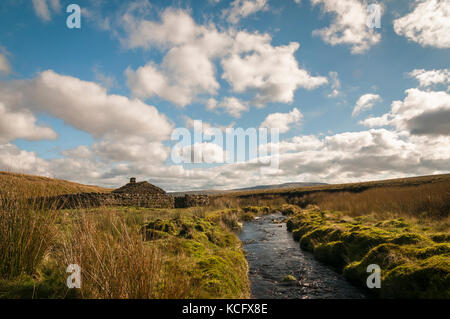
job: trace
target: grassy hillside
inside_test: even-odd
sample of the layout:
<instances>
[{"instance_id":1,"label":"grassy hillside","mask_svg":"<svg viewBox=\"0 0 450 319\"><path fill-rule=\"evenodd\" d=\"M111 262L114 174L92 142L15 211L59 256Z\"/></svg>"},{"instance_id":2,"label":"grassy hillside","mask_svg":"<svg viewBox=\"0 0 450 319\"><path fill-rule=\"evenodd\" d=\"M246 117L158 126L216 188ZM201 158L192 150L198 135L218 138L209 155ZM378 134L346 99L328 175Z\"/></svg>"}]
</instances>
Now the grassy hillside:
<instances>
[{"instance_id":1,"label":"grassy hillside","mask_svg":"<svg viewBox=\"0 0 450 319\"><path fill-rule=\"evenodd\" d=\"M241 244L234 233L242 224L258 215L278 211L290 216L288 227L302 248L311 251L318 259L335 267L354 283L364 286L367 275L366 266L373 263L381 265L383 272L383 287L377 296L391 298L449 298L450 272L450 217L450 174L372 182L289 189L243 192L212 196L211 207L180 209L149 209L129 207L102 207L93 209L51 210L33 206L30 201L21 199L36 196L83 192L102 192L111 190L43 177L0 172L0 200L7 199L6 204L0 210L0 298L240 298L249 297L248 267ZM67 264L78 263L83 269L83 289L69 292L65 285Z\"/></svg>"},{"instance_id":2,"label":"grassy hillside","mask_svg":"<svg viewBox=\"0 0 450 319\"><path fill-rule=\"evenodd\" d=\"M293 195L326 191L327 192L340 192L344 191L355 192L359 192L374 188L398 187L413 186L418 186L427 184L442 183L450 183L450 174L439 174L441 175L436 175L413 177L392 179L376 181L372 181L356 183L334 184L330 184L318 186L299 187L291 188L268 189L262 190L242 191L231 192L225 195L227 196L244 197L246 196L261 195L259 196L276 194L285 195Z\"/></svg>"},{"instance_id":3,"label":"grassy hillside","mask_svg":"<svg viewBox=\"0 0 450 319\"><path fill-rule=\"evenodd\" d=\"M109 189L96 186L85 185L67 181L38 176L6 172L0 171L0 197L14 198L42 196L51 196L63 194L87 192L107 192L112 191Z\"/></svg>"},{"instance_id":4,"label":"grassy hillside","mask_svg":"<svg viewBox=\"0 0 450 319\"><path fill-rule=\"evenodd\" d=\"M248 267L241 244L234 232L234 226L238 225L236 212L228 211L224 212L197 208L164 210L129 207L104 207L92 209L59 210L40 206L39 202L29 201L30 197L82 192L103 192L111 190L94 186L90 186L43 177L0 172L0 298L198 298L249 298ZM82 289L69 290L66 285L66 266L74 263L80 265L82 272Z\"/></svg>"},{"instance_id":5,"label":"grassy hillside","mask_svg":"<svg viewBox=\"0 0 450 319\"><path fill-rule=\"evenodd\" d=\"M377 214L382 218L389 218L393 216L402 216L425 219L439 220L441 224L447 227L450 210L450 174L429 176L369 182L291 189L285 189L245 192L239 192L223 195L212 196L212 200L217 206L232 207L238 205L266 205L275 203L280 204L288 202L303 207L310 205L316 205L323 209L344 212L352 216L357 216L371 214Z\"/></svg>"}]
</instances>

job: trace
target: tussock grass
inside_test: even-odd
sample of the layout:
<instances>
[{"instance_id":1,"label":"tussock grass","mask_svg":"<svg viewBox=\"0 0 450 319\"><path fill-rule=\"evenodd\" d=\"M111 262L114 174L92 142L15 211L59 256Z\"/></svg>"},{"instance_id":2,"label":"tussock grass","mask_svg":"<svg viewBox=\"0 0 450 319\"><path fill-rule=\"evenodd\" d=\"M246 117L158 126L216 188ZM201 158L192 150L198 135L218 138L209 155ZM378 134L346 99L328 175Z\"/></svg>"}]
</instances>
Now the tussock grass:
<instances>
[{"instance_id":1,"label":"tussock grass","mask_svg":"<svg viewBox=\"0 0 450 319\"><path fill-rule=\"evenodd\" d=\"M0 209L0 277L8 279L23 275L32 275L52 245L56 234L55 224L56 212L52 210L47 211L32 207L25 206L22 201L22 206L19 202L9 207Z\"/></svg>"},{"instance_id":2,"label":"tussock grass","mask_svg":"<svg viewBox=\"0 0 450 319\"><path fill-rule=\"evenodd\" d=\"M145 244L139 231L138 225L126 220L121 216L108 211L98 214L81 213L78 219L73 219L69 230L63 234L63 241L58 247L58 260L60 267L66 267L70 264L79 264L82 270L82 287L79 293L84 298L181 298L186 297L189 291L189 278L182 274L167 268L167 255L157 246ZM183 256L178 256L181 260Z\"/></svg>"}]
</instances>

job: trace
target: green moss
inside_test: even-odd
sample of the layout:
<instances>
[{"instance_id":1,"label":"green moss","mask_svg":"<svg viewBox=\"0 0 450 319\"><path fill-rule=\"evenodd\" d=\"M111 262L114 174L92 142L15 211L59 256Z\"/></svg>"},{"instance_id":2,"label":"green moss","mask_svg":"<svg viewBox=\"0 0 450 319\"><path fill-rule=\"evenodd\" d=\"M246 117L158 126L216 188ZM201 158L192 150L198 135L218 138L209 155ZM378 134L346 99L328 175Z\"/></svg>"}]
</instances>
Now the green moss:
<instances>
[{"instance_id":1,"label":"green moss","mask_svg":"<svg viewBox=\"0 0 450 319\"><path fill-rule=\"evenodd\" d=\"M150 229L159 231L167 233L171 235L173 235L177 234L178 230L176 224L171 220L164 220L158 219L148 223L145 227L146 229Z\"/></svg>"},{"instance_id":2,"label":"green moss","mask_svg":"<svg viewBox=\"0 0 450 319\"><path fill-rule=\"evenodd\" d=\"M392 298L431 298L450 299L450 255L444 256L440 255L431 257L419 263L407 263L399 266L388 272L383 281L381 292L381 297Z\"/></svg>"},{"instance_id":3,"label":"green moss","mask_svg":"<svg viewBox=\"0 0 450 319\"><path fill-rule=\"evenodd\" d=\"M265 214L266 214L270 212L270 208L266 206L245 206L247 207L243 207L242 209L244 213Z\"/></svg>"},{"instance_id":4,"label":"green moss","mask_svg":"<svg viewBox=\"0 0 450 319\"><path fill-rule=\"evenodd\" d=\"M431 240L432 240L437 243L439 243L450 242L450 234L444 233L437 233L439 234L434 234L430 236Z\"/></svg>"},{"instance_id":5,"label":"green moss","mask_svg":"<svg viewBox=\"0 0 450 319\"><path fill-rule=\"evenodd\" d=\"M281 280L284 282L290 282L297 281L297 278L292 275L287 275Z\"/></svg>"},{"instance_id":6,"label":"green moss","mask_svg":"<svg viewBox=\"0 0 450 319\"><path fill-rule=\"evenodd\" d=\"M387 270L391 269L408 261L408 251L398 245L390 243L384 243L370 250L361 260L353 262L346 266L343 270L344 276L350 281L356 284L364 287L366 284L366 280L368 275L367 271L367 267L372 264L376 264L379 265L383 272Z\"/></svg>"},{"instance_id":7,"label":"green moss","mask_svg":"<svg viewBox=\"0 0 450 319\"><path fill-rule=\"evenodd\" d=\"M375 227L386 228L406 228L411 226L411 225L407 223L402 219L394 219L396 220L381 221L375 224Z\"/></svg>"},{"instance_id":8,"label":"green moss","mask_svg":"<svg viewBox=\"0 0 450 319\"><path fill-rule=\"evenodd\" d=\"M151 229L144 229L140 231L143 235L143 239L146 241L150 241L155 240L168 238L170 235L167 233L162 231Z\"/></svg>"},{"instance_id":9,"label":"green moss","mask_svg":"<svg viewBox=\"0 0 450 319\"><path fill-rule=\"evenodd\" d=\"M245 212L247 213L242 213L240 216L240 220L245 222L246 221L251 221L255 219L255 214L253 213Z\"/></svg>"},{"instance_id":10,"label":"green moss","mask_svg":"<svg viewBox=\"0 0 450 319\"><path fill-rule=\"evenodd\" d=\"M342 230L333 226L319 226L310 231L301 237L300 246L304 249L309 251L313 251L316 245L321 243L325 243L329 241L335 241L341 239Z\"/></svg>"},{"instance_id":11,"label":"green moss","mask_svg":"<svg viewBox=\"0 0 450 319\"><path fill-rule=\"evenodd\" d=\"M348 231L342 233L341 239L345 244L349 253L348 255L351 262L352 261L359 260L365 256L371 249L383 243L387 242L390 238L389 234L377 228L373 228L372 230L352 231L354 232Z\"/></svg>"},{"instance_id":12,"label":"green moss","mask_svg":"<svg viewBox=\"0 0 450 319\"><path fill-rule=\"evenodd\" d=\"M445 255L450 253L450 244L444 243L442 244L436 244L430 247L427 247L419 249L413 249L412 247L412 251L415 257L419 259L424 259L437 255Z\"/></svg>"},{"instance_id":13,"label":"green moss","mask_svg":"<svg viewBox=\"0 0 450 319\"><path fill-rule=\"evenodd\" d=\"M293 238L296 241L300 241L301 237L305 235L310 230L303 228L298 228L292 232Z\"/></svg>"},{"instance_id":14,"label":"green moss","mask_svg":"<svg viewBox=\"0 0 450 319\"><path fill-rule=\"evenodd\" d=\"M419 234L411 233L404 233L406 234L402 234L395 238L390 241L390 242L395 244L404 245L417 244L421 242L426 242L430 241L426 237Z\"/></svg>"},{"instance_id":15,"label":"green moss","mask_svg":"<svg viewBox=\"0 0 450 319\"><path fill-rule=\"evenodd\" d=\"M171 265L180 271L187 271L193 287L197 287L191 292L192 298L245 298L249 296L248 267L241 245L235 234L221 227L210 219L199 217L178 216L175 218L163 220L159 219L153 221L142 227L151 240L163 238L166 240L155 242L168 254L173 254L173 259L167 261L167 265ZM227 226L236 220L237 212L220 212L213 217L220 221L227 220ZM178 255L186 256L184 262L186 269L177 267Z\"/></svg>"},{"instance_id":16,"label":"green moss","mask_svg":"<svg viewBox=\"0 0 450 319\"><path fill-rule=\"evenodd\" d=\"M329 212L325 213L314 210L305 210L289 217L287 224L288 230L293 232L293 238L300 241L301 248L313 252L317 259L342 271L345 277L350 281L363 287L367 287L366 282L368 276L367 267L372 264L376 264L380 266L382 273L382 288L370 290L381 297L428 298L449 298L450 285L449 280L450 254L449 234L433 234L429 235L419 227L410 224L401 219L378 221L374 221L373 216L364 216L342 219L340 214Z\"/></svg>"},{"instance_id":17,"label":"green moss","mask_svg":"<svg viewBox=\"0 0 450 319\"><path fill-rule=\"evenodd\" d=\"M334 241L329 243L321 244L315 246L314 251L314 255L317 259L334 267L340 270L346 263L346 257L347 253L345 245L342 241Z\"/></svg>"},{"instance_id":18,"label":"green moss","mask_svg":"<svg viewBox=\"0 0 450 319\"><path fill-rule=\"evenodd\" d=\"M237 256L235 255L228 259L218 256L209 256L199 261L198 266L199 275L201 282L200 286L202 290L199 297L202 298L216 298L220 295L220 298L240 298L245 297L247 288L245 280L242 280L242 271L235 271L236 264L235 264ZM239 261L241 264L245 262L240 256Z\"/></svg>"},{"instance_id":19,"label":"green moss","mask_svg":"<svg viewBox=\"0 0 450 319\"><path fill-rule=\"evenodd\" d=\"M280 209L280 212L284 215L292 215L301 212L301 208L296 205L288 204L283 204Z\"/></svg>"}]
</instances>

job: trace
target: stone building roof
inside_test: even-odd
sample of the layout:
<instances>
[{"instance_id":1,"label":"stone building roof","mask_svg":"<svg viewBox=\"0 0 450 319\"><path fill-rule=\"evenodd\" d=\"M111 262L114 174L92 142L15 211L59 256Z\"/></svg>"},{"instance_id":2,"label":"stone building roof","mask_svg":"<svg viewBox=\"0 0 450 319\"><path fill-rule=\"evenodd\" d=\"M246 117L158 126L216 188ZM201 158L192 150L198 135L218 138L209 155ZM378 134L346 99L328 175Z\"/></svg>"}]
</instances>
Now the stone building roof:
<instances>
[{"instance_id":1,"label":"stone building roof","mask_svg":"<svg viewBox=\"0 0 450 319\"><path fill-rule=\"evenodd\" d=\"M117 193L138 194L142 195L149 194L166 194L166 192L162 189L145 181L141 182L136 182L136 178L131 178L129 183L113 191L113 193Z\"/></svg>"}]
</instances>

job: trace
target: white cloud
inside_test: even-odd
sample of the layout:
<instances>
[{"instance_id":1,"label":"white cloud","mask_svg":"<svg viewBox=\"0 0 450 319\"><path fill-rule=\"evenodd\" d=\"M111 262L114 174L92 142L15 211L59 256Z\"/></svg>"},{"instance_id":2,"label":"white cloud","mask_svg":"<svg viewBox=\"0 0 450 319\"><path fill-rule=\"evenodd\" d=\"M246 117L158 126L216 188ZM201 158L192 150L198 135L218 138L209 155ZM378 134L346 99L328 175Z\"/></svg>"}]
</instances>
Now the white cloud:
<instances>
[{"instance_id":1,"label":"white cloud","mask_svg":"<svg viewBox=\"0 0 450 319\"><path fill-rule=\"evenodd\" d=\"M58 12L61 11L62 5L61 7L60 0L50 0L50 5L52 9L54 12Z\"/></svg>"},{"instance_id":2,"label":"white cloud","mask_svg":"<svg viewBox=\"0 0 450 319\"><path fill-rule=\"evenodd\" d=\"M141 98L148 98L155 95L181 106L189 105L197 95L206 93L214 95L219 87L219 85L215 78L215 70L213 65L206 55L203 54L198 48L186 45L186 46L172 48L164 58L161 68L159 68L151 62L135 71L128 68L126 71L129 86L135 95Z\"/></svg>"},{"instance_id":3,"label":"white cloud","mask_svg":"<svg viewBox=\"0 0 450 319\"><path fill-rule=\"evenodd\" d=\"M214 135L217 131L217 130L223 133L227 130L225 129L228 128L234 127L235 123L233 122L228 125L216 125L218 124L213 125L207 122L201 121L201 129L202 133L206 136L214 136ZM195 120L185 115L184 120L186 128L192 128L196 129L194 121L196 121Z\"/></svg>"},{"instance_id":4,"label":"white cloud","mask_svg":"<svg viewBox=\"0 0 450 319\"><path fill-rule=\"evenodd\" d=\"M226 160L226 153L219 145L212 143L206 142L201 143L196 143L192 145L185 146L181 148L176 146L174 148L174 152L186 163L224 163Z\"/></svg>"},{"instance_id":5,"label":"white cloud","mask_svg":"<svg viewBox=\"0 0 450 319\"><path fill-rule=\"evenodd\" d=\"M393 101L390 112L380 117L370 118L363 121L361 123L372 127L377 126L391 125L400 131L405 130L414 135L450 135L450 94L443 91L431 91L427 92L419 89L407 89L404 101Z\"/></svg>"},{"instance_id":6,"label":"white cloud","mask_svg":"<svg viewBox=\"0 0 450 319\"><path fill-rule=\"evenodd\" d=\"M297 88L313 89L328 82L325 77L311 75L305 70L300 68L294 54L300 46L295 41L287 45L271 46L272 37L268 34L251 33L232 29L220 31L211 23L206 25L197 25L188 12L182 10L166 9L161 15L161 22L156 22L138 18L128 12L121 18L128 37L121 41L129 48L141 47L146 49L157 48L166 53L160 66L151 62L135 71L129 68L126 72L129 87L136 96L143 98L158 96L181 106L192 103L199 94L215 95L220 87L216 77L215 61L220 60L223 71L222 76L232 87L234 92L254 91L255 97L252 102L259 107L268 102L276 102L291 103Z\"/></svg>"},{"instance_id":7,"label":"white cloud","mask_svg":"<svg viewBox=\"0 0 450 319\"><path fill-rule=\"evenodd\" d=\"M45 21L49 21L51 20L51 16L50 11L47 4L46 0L32 0L32 1L36 15L40 18Z\"/></svg>"},{"instance_id":8,"label":"white cloud","mask_svg":"<svg viewBox=\"0 0 450 319\"><path fill-rule=\"evenodd\" d=\"M306 70L299 68L298 63L294 55L299 47L299 43L293 42L287 45L274 47L270 43L272 38L268 35L252 34L245 32L239 32L236 36L234 49L232 54L221 61L223 72L222 77L230 83L234 91L239 92L244 92L248 90L256 90L256 95L252 103L258 106L262 106L266 103L273 102L291 103L294 98L294 93L297 88L303 88L309 90L316 88L328 82L327 79L321 76L311 76Z\"/></svg>"},{"instance_id":9,"label":"white cloud","mask_svg":"<svg viewBox=\"0 0 450 319\"><path fill-rule=\"evenodd\" d=\"M8 60L4 54L0 53L0 75L8 76L11 72L11 67L8 61Z\"/></svg>"},{"instance_id":10,"label":"white cloud","mask_svg":"<svg viewBox=\"0 0 450 319\"><path fill-rule=\"evenodd\" d=\"M123 161L140 162L151 161L157 163L165 162L170 150L161 143L168 138L174 126L156 108L136 99L131 99L118 95L108 95L106 89L95 83L81 80L73 77L61 75L49 70L41 73L35 79L22 81L14 81L3 87L0 93L0 109L1 117L0 142L6 142L19 138L25 138L31 140L56 138L56 134L52 129L35 125L36 120L32 112L45 112L52 116L63 120L70 125L92 135L95 141L91 147L92 152L106 162L118 162Z\"/></svg>"},{"instance_id":11,"label":"white cloud","mask_svg":"<svg viewBox=\"0 0 450 319\"><path fill-rule=\"evenodd\" d=\"M0 144L0 170L6 171L10 171L22 173L30 173L35 175L48 176L50 175L49 170L49 165L47 161L39 158L34 152L30 152L20 149L15 145L7 143L5 144Z\"/></svg>"},{"instance_id":12,"label":"white cloud","mask_svg":"<svg viewBox=\"0 0 450 319\"><path fill-rule=\"evenodd\" d=\"M0 101L0 143L5 143L20 138L26 139L31 141L35 140L50 139L56 139L57 135L51 128L40 126L36 124L36 119L30 111L26 110L20 110L16 111L8 110L4 104Z\"/></svg>"},{"instance_id":13,"label":"white cloud","mask_svg":"<svg viewBox=\"0 0 450 319\"><path fill-rule=\"evenodd\" d=\"M218 108L222 108L233 117L237 118L241 117L241 113L245 111L248 111L249 107L248 103L240 100L238 98L234 97L226 97L220 102L218 102L214 99L212 99L208 100L207 105L207 109L209 110L213 110Z\"/></svg>"},{"instance_id":14,"label":"white cloud","mask_svg":"<svg viewBox=\"0 0 450 319\"><path fill-rule=\"evenodd\" d=\"M137 99L131 99L118 95L108 95L106 89L95 83L81 80L73 77L61 75L49 70L41 73L33 80L25 85L26 92L25 101L36 110L47 112L54 117L62 119L76 128L89 133L96 137L101 137L113 135L128 136L142 136L157 141L165 140L169 135L172 127L167 120L165 116L159 113L155 107L148 105ZM21 82L15 84L23 87Z\"/></svg>"},{"instance_id":15,"label":"white cloud","mask_svg":"<svg viewBox=\"0 0 450 319\"><path fill-rule=\"evenodd\" d=\"M327 43L333 45L346 44L350 45L352 54L361 54L365 52L372 46L378 43L381 39L381 35L375 32L373 28L367 27L368 13L364 2L357 0L310 0L313 6L322 4L322 10L326 13L331 13L336 16L330 26L322 29L313 31L313 35L319 36Z\"/></svg>"},{"instance_id":16,"label":"white cloud","mask_svg":"<svg viewBox=\"0 0 450 319\"><path fill-rule=\"evenodd\" d=\"M334 98L338 97L341 93L340 91L341 85L338 75L338 73L333 71L329 71L329 76L331 84L332 92L327 96L330 98Z\"/></svg>"},{"instance_id":17,"label":"white cloud","mask_svg":"<svg viewBox=\"0 0 450 319\"><path fill-rule=\"evenodd\" d=\"M277 113L269 114L260 126L266 128L278 128L280 133L285 133L290 130L292 124L300 124L300 122L303 117L302 113L295 107L291 112L287 113Z\"/></svg>"},{"instance_id":18,"label":"white cloud","mask_svg":"<svg viewBox=\"0 0 450 319\"><path fill-rule=\"evenodd\" d=\"M377 94L365 94L360 97L356 103L356 104L352 113L352 116L357 116L360 112L371 109L374 105L376 103L382 101L381 97Z\"/></svg>"},{"instance_id":19,"label":"white cloud","mask_svg":"<svg viewBox=\"0 0 450 319\"><path fill-rule=\"evenodd\" d=\"M231 4L231 8L224 10L224 14L227 18L228 22L235 24L239 22L239 20L257 12L262 11L267 11L268 9L267 0L234 0Z\"/></svg>"},{"instance_id":20,"label":"white cloud","mask_svg":"<svg viewBox=\"0 0 450 319\"><path fill-rule=\"evenodd\" d=\"M100 67L101 66L95 65L93 68L94 77L96 81L97 82L101 84L104 88L110 89L118 86L118 84L114 76L108 76L103 73Z\"/></svg>"},{"instance_id":21,"label":"white cloud","mask_svg":"<svg viewBox=\"0 0 450 319\"><path fill-rule=\"evenodd\" d=\"M128 161L133 162L140 162L151 161L154 163L162 163L167 159L170 149L159 142L152 142L144 137L123 137L121 136L117 138L110 138L97 141L91 147L93 152L97 155L108 161L115 162L124 162Z\"/></svg>"},{"instance_id":22,"label":"white cloud","mask_svg":"<svg viewBox=\"0 0 450 319\"><path fill-rule=\"evenodd\" d=\"M416 69L411 72L408 75L417 79L421 87L427 87L439 84L450 84L450 69L432 70Z\"/></svg>"},{"instance_id":23,"label":"white cloud","mask_svg":"<svg viewBox=\"0 0 450 319\"><path fill-rule=\"evenodd\" d=\"M36 15L41 19L46 22L50 21L51 19L51 13L48 4L47 0L32 0L34 10ZM59 0L49 0L49 3L52 10L57 13L61 11L61 5Z\"/></svg>"},{"instance_id":24,"label":"white cloud","mask_svg":"<svg viewBox=\"0 0 450 319\"><path fill-rule=\"evenodd\" d=\"M409 39L418 43L423 46L429 46L439 48L450 48L450 6L448 0L429 0L425 1L416 1L417 5L414 10L405 16L397 19L393 22L395 32L399 35L405 36Z\"/></svg>"}]
</instances>

